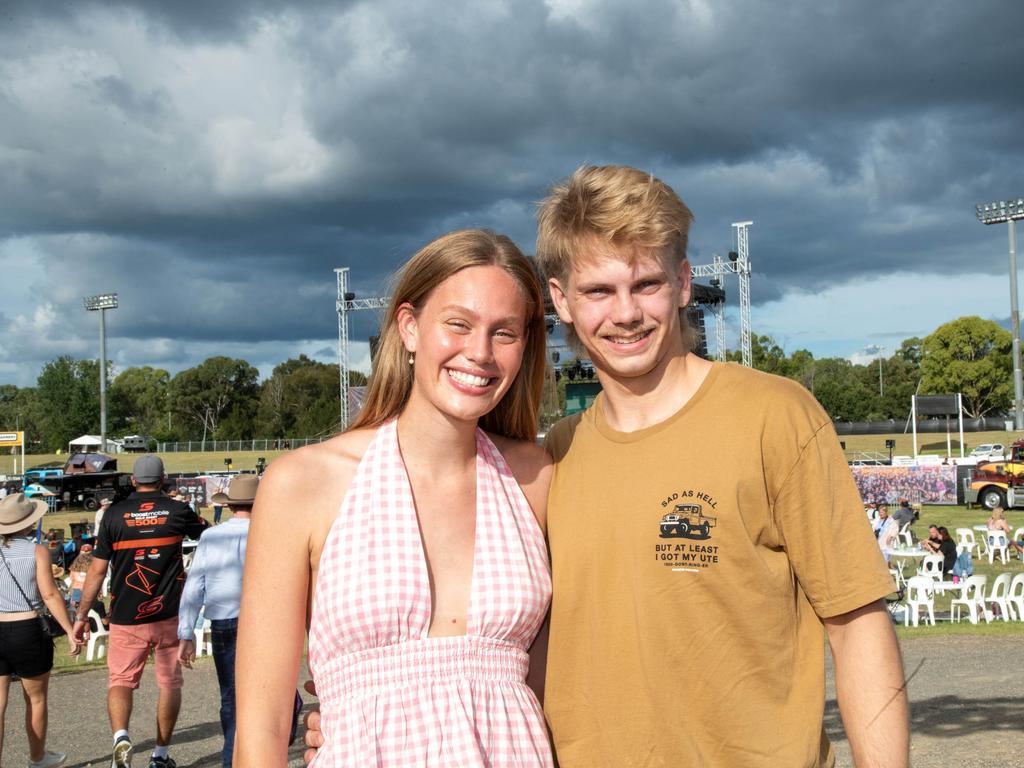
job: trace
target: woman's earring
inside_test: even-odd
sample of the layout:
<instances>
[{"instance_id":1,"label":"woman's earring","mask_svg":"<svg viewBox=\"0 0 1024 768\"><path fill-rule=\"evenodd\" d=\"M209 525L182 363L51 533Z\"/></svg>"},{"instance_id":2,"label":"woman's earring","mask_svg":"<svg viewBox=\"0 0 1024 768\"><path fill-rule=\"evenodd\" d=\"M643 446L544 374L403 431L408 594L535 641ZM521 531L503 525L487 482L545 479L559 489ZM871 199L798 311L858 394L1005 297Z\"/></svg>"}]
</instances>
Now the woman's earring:
<instances>
[{"instance_id":1,"label":"woman's earring","mask_svg":"<svg viewBox=\"0 0 1024 768\"><path fill-rule=\"evenodd\" d=\"M408 363L410 366L414 365L414 355L410 352L408 359Z\"/></svg>"}]
</instances>

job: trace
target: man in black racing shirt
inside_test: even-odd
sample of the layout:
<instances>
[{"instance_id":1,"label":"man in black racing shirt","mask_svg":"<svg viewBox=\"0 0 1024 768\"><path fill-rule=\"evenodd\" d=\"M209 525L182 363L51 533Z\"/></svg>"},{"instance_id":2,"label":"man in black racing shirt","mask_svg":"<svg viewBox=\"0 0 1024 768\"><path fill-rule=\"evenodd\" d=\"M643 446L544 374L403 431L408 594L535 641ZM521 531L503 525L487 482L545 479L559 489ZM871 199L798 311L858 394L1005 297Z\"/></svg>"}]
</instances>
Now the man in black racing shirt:
<instances>
[{"instance_id":1,"label":"man in black racing shirt","mask_svg":"<svg viewBox=\"0 0 1024 768\"><path fill-rule=\"evenodd\" d=\"M103 518L74 626L75 638L88 638L88 612L94 604L110 565L111 608L107 658L109 671L108 710L114 741L111 768L130 767L132 743L128 733L134 695L151 649L154 653L159 690L156 744L149 763L150 768L172 768L176 765L167 752L180 707L182 675L177 656L177 613L185 576L182 560L182 538L197 538L207 524L186 504L168 497L161 491L166 476L161 458L149 453L136 460L131 480L136 490L126 499L110 506Z\"/></svg>"}]
</instances>

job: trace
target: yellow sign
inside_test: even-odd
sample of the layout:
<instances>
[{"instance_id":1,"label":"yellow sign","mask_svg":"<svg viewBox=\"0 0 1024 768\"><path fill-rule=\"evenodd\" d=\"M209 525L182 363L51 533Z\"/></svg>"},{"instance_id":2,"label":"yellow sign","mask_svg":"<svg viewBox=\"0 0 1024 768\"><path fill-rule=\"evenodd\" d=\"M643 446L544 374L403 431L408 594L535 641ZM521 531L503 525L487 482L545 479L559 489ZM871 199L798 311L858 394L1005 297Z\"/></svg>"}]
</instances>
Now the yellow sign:
<instances>
[{"instance_id":1,"label":"yellow sign","mask_svg":"<svg viewBox=\"0 0 1024 768\"><path fill-rule=\"evenodd\" d=\"M12 447L22 446L24 441L24 431L19 431L17 432L0 432L0 447Z\"/></svg>"}]
</instances>

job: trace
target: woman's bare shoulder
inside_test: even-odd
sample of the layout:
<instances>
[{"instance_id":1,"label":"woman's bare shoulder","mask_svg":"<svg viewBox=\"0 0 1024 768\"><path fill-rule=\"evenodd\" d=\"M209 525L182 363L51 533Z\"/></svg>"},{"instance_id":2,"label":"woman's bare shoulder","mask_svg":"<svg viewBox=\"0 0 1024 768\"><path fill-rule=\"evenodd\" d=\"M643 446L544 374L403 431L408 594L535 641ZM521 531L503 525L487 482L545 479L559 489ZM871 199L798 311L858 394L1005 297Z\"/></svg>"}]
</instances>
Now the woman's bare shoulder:
<instances>
[{"instance_id":1,"label":"woman's bare shoulder","mask_svg":"<svg viewBox=\"0 0 1024 768\"><path fill-rule=\"evenodd\" d=\"M287 453L273 460L260 481L260 495L267 499L283 496L300 503L312 503L327 497L335 498L340 501L375 433L376 429L360 429L343 433L324 442L303 447Z\"/></svg>"}]
</instances>

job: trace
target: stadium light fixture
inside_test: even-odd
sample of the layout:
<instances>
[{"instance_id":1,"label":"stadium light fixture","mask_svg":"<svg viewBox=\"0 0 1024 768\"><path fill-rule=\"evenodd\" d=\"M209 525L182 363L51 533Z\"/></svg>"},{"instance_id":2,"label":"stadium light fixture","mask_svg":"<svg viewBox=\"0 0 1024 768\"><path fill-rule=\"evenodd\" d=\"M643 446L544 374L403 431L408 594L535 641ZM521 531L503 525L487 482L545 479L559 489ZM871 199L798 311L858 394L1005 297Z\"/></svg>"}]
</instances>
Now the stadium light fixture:
<instances>
[{"instance_id":1,"label":"stadium light fixture","mask_svg":"<svg viewBox=\"0 0 1024 768\"><path fill-rule=\"evenodd\" d=\"M1014 424L1017 431L1024 431L1024 403L1021 396L1023 391L1020 342L1020 323L1017 284L1016 244L1015 221L1024 218L1024 197L976 205L976 216L983 224L990 225L1006 222L1008 226L1009 242L1010 295L1011 303L1012 351L1014 374Z\"/></svg>"},{"instance_id":2,"label":"stadium light fixture","mask_svg":"<svg viewBox=\"0 0 1024 768\"><path fill-rule=\"evenodd\" d=\"M106 408L106 370L105 315L106 310L118 308L118 297L116 293L108 293L85 297L83 301L85 309L89 311L99 311L100 315L100 415L101 450L105 453L107 449L106 436L107 413Z\"/></svg>"}]
</instances>

